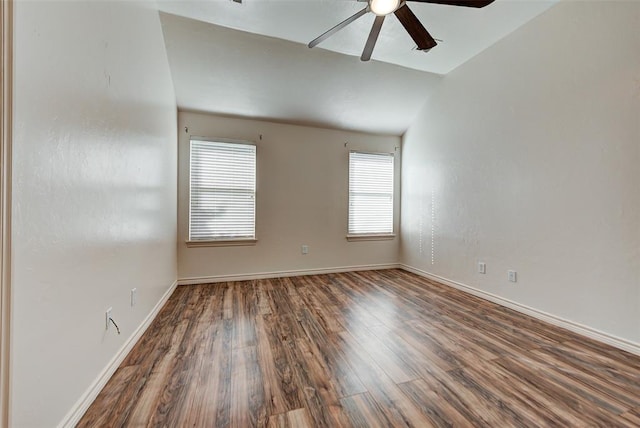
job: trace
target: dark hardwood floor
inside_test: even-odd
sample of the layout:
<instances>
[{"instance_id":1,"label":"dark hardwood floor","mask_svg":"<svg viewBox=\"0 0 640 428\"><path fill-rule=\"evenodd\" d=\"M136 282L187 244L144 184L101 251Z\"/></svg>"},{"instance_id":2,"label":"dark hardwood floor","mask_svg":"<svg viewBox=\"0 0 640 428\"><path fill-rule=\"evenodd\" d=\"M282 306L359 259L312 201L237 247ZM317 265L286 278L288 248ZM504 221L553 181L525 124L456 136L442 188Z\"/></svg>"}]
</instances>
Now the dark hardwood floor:
<instances>
[{"instance_id":1,"label":"dark hardwood floor","mask_svg":"<svg viewBox=\"0 0 640 428\"><path fill-rule=\"evenodd\" d=\"M251 427L256 426L291 427L488 426L494 427L577 426L640 426L640 358L401 270L384 270L179 287L85 415L79 426Z\"/></svg>"}]
</instances>

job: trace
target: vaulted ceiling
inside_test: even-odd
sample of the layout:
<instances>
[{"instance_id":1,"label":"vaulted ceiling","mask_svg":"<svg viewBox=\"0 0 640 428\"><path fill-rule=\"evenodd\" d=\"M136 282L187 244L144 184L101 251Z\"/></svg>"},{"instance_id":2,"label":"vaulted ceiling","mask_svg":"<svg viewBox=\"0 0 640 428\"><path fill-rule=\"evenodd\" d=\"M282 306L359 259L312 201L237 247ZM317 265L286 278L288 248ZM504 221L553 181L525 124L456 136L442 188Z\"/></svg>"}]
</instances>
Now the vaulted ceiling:
<instances>
[{"instance_id":1,"label":"vaulted ceiling","mask_svg":"<svg viewBox=\"0 0 640 428\"><path fill-rule=\"evenodd\" d=\"M165 37L179 108L228 115L258 118L387 134L401 135L411 123L434 85L446 74L552 6L558 0L499 0L481 9L410 2L409 6L439 44L427 53L414 50L414 43L394 16L386 19L370 62L362 63L359 59L374 17L371 12L311 50L306 45L309 41L364 7L364 3L353 0L243 0L242 4L229 0L169 1L158 0Z\"/></svg>"}]
</instances>

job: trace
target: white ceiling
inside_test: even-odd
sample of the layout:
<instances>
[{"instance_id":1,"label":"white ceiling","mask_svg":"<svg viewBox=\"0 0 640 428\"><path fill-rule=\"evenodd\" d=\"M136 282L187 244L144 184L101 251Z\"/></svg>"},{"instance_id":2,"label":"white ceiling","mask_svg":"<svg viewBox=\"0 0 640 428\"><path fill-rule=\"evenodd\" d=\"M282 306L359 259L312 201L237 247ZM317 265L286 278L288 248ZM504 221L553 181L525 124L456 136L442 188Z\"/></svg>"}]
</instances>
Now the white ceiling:
<instances>
[{"instance_id":1,"label":"white ceiling","mask_svg":"<svg viewBox=\"0 0 640 428\"><path fill-rule=\"evenodd\" d=\"M393 15L386 20L371 61L363 64L359 59L373 19L372 13L363 17L320 45L325 49L305 47L309 41L362 8L365 4L350 0L243 0L242 5L229 0L171 1L158 0L165 39L179 109L385 134L400 135L409 127L430 92L444 75L554 4L558 0L500 0L482 9L411 3L410 7L435 38L445 41L427 53L412 50L413 42Z\"/></svg>"},{"instance_id":2,"label":"white ceiling","mask_svg":"<svg viewBox=\"0 0 640 428\"><path fill-rule=\"evenodd\" d=\"M400 135L407 129L424 102L429 89L442 77L385 63L362 63L357 59L337 53L321 50L313 52L301 44L266 37L166 14L161 14L165 40L179 108L228 115L284 121L294 123L383 134Z\"/></svg>"}]
</instances>

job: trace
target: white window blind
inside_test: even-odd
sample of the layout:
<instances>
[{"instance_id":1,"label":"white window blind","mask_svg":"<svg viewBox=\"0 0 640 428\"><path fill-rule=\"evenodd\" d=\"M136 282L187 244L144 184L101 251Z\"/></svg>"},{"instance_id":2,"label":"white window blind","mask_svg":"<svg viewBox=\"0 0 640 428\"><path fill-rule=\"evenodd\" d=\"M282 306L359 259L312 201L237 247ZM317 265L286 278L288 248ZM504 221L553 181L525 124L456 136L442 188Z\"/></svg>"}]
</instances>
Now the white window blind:
<instances>
[{"instance_id":1,"label":"white window blind","mask_svg":"<svg viewBox=\"0 0 640 428\"><path fill-rule=\"evenodd\" d=\"M348 231L349 235L366 234L393 234L393 197L394 159L393 154L377 153L350 152L349 161L349 210Z\"/></svg>"},{"instance_id":2,"label":"white window blind","mask_svg":"<svg viewBox=\"0 0 640 428\"><path fill-rule=\"evenodd\" d=\"M191 140L190 153L190 218L189 241L247 239L255 239L256 146L248 144Z\"/></svg>"}]
</instances>

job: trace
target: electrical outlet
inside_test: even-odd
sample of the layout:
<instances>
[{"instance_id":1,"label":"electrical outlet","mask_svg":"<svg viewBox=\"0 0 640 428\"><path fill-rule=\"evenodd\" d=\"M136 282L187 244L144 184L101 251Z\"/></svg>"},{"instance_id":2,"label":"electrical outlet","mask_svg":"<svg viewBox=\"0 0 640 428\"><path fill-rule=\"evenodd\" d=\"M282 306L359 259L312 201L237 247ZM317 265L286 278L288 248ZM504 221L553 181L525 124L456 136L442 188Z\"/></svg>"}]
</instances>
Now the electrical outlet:
<instances>
[{"instance_id":1,"label":"electrical outlet","mask_svg":"<svg viewBox=\"0 0 640 428\"><path fill-rule=\"evenodd\" d=\"M309 253L309 246L307 245L302 245L301 248L301 252L304 256L305 255Z\"/></svg>"},{"instance_id":2,"label":"electrical outlet","mask_svg":"<svg viewBox=\"0 0 640 428\"><path fill-rule=\"evenodd\" d=\"M508 270L508 280L511 282L517 282L517 272L513 270Z\"/></svg>"},{"instance_id":3,"label":"electrical outlet","mask_svg":"<svg viewBox=\"0 0 640 428\"><path fill-rule=\"evenodd\" d=\"M111 307L107 309L105 313L105 319L106 325L105 323L106 330L109 330L111 322L110 321L112 317L112 309Z\"/></svg>"},{"instance_id":4,"label":"electrical outlet","mask_svg":"<svg viewBox=\"0 0 640 428\"><path fill-rule=\"evenodd\" d=\"M478 273L482 274L486 274L486 263L482 262L478 262Z\"/></svg>"},{"instance_id":5,"label":"electrical outlet","mask_svg":"<svg viewBox=\"0 0 640 428\"><path fill-rule=\"evenodd\" d=\"M131 307L134 307L136 305L137 299L137 288L132 288L134 289L131 289L130 299L130 303Z\"/></svg>"}]
</instances>

